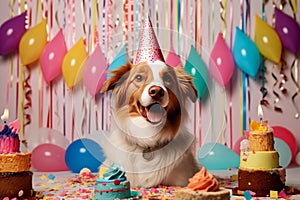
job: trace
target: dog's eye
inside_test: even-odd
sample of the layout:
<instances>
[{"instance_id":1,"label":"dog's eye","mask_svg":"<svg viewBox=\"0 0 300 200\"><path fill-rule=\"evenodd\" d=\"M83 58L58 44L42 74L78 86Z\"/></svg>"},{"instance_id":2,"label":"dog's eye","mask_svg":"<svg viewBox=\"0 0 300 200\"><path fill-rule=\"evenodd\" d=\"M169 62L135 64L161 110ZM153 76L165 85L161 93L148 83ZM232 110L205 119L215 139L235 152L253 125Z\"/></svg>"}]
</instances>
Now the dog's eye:
<instances>
[{"instance_id":1,"label":"dog's eye","mask_svg":"<svg viewBox=\"0 0 300 200\"><path fill-rule=\"evenodd\" d=\"M143 76L141 74L137 74L135 77L135 81L136 80L139 82L143 80Z\"/></svg>"},{"instance_id":2,"label":"dog's eye","mask_svg":"<svg viewBox=\"0 0 300 200\"><path fill-rule=\"evenodd\" d=\"M165 82L169 83L172 82L172 77L167 73L166 72L163 76L164 83Z\"/></svg>"}]
</instances>

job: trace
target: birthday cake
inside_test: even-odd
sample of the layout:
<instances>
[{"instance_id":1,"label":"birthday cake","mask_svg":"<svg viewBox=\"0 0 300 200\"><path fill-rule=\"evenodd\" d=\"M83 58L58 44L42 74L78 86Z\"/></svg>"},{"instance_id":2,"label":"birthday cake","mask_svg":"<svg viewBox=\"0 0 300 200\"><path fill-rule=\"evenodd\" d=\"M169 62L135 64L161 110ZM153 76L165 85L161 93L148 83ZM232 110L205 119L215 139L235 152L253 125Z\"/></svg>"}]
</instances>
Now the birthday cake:
<instances>
[{"instance_id":1,"label":"birthday cake","mask_svg":"<svg viewBox=\"0 0 300 200\"><path fill-rule=\"evenodd\" d=\"M31 153L20 153L20 142L18 134L15 128L12 129L10 125L5 125L0 132L0 199L5 197L22 199L25 198L32 197L34 192L32 188L32 174L33 174L30 170Z\"/></svg>"},{"instance_id":2,"label":"birthday cake","mask_svg":"<svg viewBox=\"0 0 300 200\"><path fill-rule=\"evenodd\" d=\"M247 138L242 141L240 145L241 150L240 155L240 165L238 171L238 192L242 193L247 190L251 191L257 196L269 196L271 191L276 191L281 192L285 187L285 169L279 166L279 156L278 152L274 148L274 142L272 129L271 129L266 122L261 122L251 121L250 128Z\"/></svg>"},{"instance_id":3,"label":"birthday cake","mask_svg":"<svg viewBox=\"0 0 300 200\"><path fill-rule=\"evenodd\" d=\"M203 168L191 178L189 179L189 183L186 188L178 189L175 193L175 200L191 200L189 199L198 200L229 200L230 198L230 193L227 189L219 187L218 181L213 177L213 175L208 172L207 171L205 167L201 167Z\"/></svg>"},{"instance_id":4,"label":"birthday cake","mask_svg":"<svg viewBox=\"0 0 300 200\"><path fill-rule=\"evenodd\" d=\"M112 164L102 175L101 172L98 179L96 179L94 191L94 200L118 199L122 199L129 198L132 196L130 189L130 183L127 179L125 175L125 171L122 170L118 165L114 164Z\"/></svg>"}]
</instances>

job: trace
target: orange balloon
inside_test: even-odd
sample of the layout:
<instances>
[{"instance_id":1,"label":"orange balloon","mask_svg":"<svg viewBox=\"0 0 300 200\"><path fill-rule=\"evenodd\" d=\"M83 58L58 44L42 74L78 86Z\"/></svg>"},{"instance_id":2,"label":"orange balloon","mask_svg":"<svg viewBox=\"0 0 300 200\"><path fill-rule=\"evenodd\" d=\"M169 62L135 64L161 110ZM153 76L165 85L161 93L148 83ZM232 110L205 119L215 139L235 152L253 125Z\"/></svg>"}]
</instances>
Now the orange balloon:
<instances>
[{"instance_id":1,"label":"orange balloon","mask_svg":"<svg viewBox=\"0 0 300 200\"><path fill-rule=\"evenodd\" d=\"M78 41L69 51L65 56L63 61L62 68L62 73L65 81L67 85L70 89L79 82L82 78L82 72L85 60L86 60L87 56L87 52L86 52L84 43L82 37L78 40Z\"/></svg>"},{"instance_id":2,"label":"orange balloon","mask_svg":"<svg viewBox=\"0 0 300 200\"><path fill-rule=\"evenodd\" d=\"M255 39L255 43L258 49L263 56L272 61L276 63L279 63L281 57L282 45L279 37L276 31L258 16L256 15Z\"/></svg>"},{"instance_id":3,"label":"orange balloon","mask_svg":"<svg viewBox=\"0 0 300 200\"><path fill-rule=\"evenodd\" d=\"M47 38L46 23L47 19L44 19L38 24L30 29L26 32L24 34L21 39L19 46L19 51L22 65L27 65L39 59L40 55L44 48L47 42Z\"/></svg>"}]
</instances>

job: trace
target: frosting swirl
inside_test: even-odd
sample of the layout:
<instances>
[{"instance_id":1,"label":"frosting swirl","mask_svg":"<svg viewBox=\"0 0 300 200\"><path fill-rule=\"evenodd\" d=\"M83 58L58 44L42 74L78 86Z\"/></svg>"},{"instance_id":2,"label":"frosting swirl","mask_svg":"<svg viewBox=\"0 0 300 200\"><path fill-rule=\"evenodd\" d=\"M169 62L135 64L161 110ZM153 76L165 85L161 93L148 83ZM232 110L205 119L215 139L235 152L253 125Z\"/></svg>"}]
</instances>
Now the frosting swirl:
<instances>
[{"instance_id":1,"label":"frosting swirl","mask_svg":"<svg viewBox=\"0 0 300 200\"><path fill-rule=\"evenodd\" d=\"M122 180L126 180L125 171L123 170L118 166L116 164L112 164L110 168L103 174L103 179L108 180L117 180L115 179Z\"/></svg>"},{"instance_id":2,"label":"frosting swirl","mask_svg":"<svg viewBox=\"0 0 300 200\"><path fill-rule=\"evenodd\" d=\"M188 183L187 187L195 191L201 191L206 192L211 191L215 191L219 190L219 185L216 179L209 173L207 171L205 167L201 167L203 168L191 178L189 180L189 185Z\"/></svg>"}]
</instances>

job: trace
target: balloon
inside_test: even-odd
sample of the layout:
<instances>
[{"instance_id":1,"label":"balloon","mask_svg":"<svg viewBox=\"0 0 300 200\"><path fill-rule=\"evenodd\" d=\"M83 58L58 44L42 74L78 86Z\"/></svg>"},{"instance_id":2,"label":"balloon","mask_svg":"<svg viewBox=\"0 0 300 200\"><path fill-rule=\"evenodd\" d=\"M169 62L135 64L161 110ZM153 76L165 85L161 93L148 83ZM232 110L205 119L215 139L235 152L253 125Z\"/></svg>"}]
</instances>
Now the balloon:
<instances>
[{"instance_id":1,"label":"balloon","mask_svg":"<svg viewBox=\"0 0 300 200\"><path fill-rule=\"evenodd\" d=\"M125 65L126 63L129 59L128 60L128 55L126 51L126 45L124 45L111 64L109 65L108 70L111 71L109 70L114 70L120 67L121 66ZM109 72L107 75L107 79L108 79L112 76L111 75Z\"/></svg>"},{"instance_id":2,"label":"balloon","mask_svg":"<svg viewBox=\"0 0 300 200\"><path fill-rule=\"evenodd\" d=\"M30 131L30 134L26 134L26 139L29 152L30 151L31 151L35 148L41 144L47 143L50 144L54 144L64 149L65 149L68 147L69 143L69 141L63 134L56 130L48 128L38 128Z\"/></svg>"},{"instance_id":3,"label":"balloon","mask_svg":"<svg viewBox=\"0 0 300 200\"><path fill-rule=\"evenodd\" d=\"M214 143L207 143L205 144L199 149L198 154L198 159L201 165L205 166L208 170L226 170L224 169L239 167L240 163L240 156L224 145L218 143L212 142Z\"/></svg>"},{"instance_id":4,"label":"balloon","mask_svg":"<svg viewBox=\"0 0 300 200\"><path fill-rule=\"evenodd\" d=\"M296 158L295 157L297 153L297 142L295 136L286 128L279 126L272 126L274 137L277 138L281 139L288 144L289 147L292 153L292 158Z\"/></svg>"},{"instance_id":5,"label":"balloon","mask_svg":"<svg viewBox=\"0 0 300 200\"><path fill-rule=\"evenodd\" d=\"M82 67L84 62L87 57L87 52L86 52L84 43L82 37L78 40L78 41L69 51L65 56L63 60L62 69L62 73L65 81L67 85L70 89L80 81L82 77Z\"/></svg>"},{"instance_id":6,"label":"balloon","mask_svg":"<svg viewBox=\"0 0 300 200\"><path fill-rule=\"evenodd\" d=\"M246 139L246 136L243 136L241 137L236 141L234 145L233 150L237 155L240 155L240 144L242 140Z\"/></svg>"},{"instance_id":7,"label":"balloon","mask_svg":"<svg viewBox=\"0 0 300 200\"><path fill-rule=\"evenodd\" d=\"M278 35L274 29L265 22L258 16L256 15L255 36L255 44L257 45L258 49L263 56L272 61L276 63L279 63L281 56L282 47L280 39Z\"/></svg>"},{"instance_id":8,"label":"balloon","mask_svg":"<svg viewBox=\"0 0 300 200\"><path fill-rule=\"evenodd\" d=\"M91 170L93 172L98 172L98 169L105 159L105 157L102 149L98 143L91 139L83 138L85 139L79 139L70 144L66 151L65 160L67 165L71 171L75 173L79 173L82 168L87 168Z\"/></svg>"},{"instance_id":9,"label":"balloon","mask_svg":"<svg viewBox=\"0 0 300 200\"><path fill-rule=\"evenodd\" d=\"M60 30L57 34L53 39L53 40L48 43L45 47L41 54L40 59L40 64L42 73L45 80L48 84L50 82L61 74L62 69L61 71L62 64L64 57L67 52L67 49L62 30L61 28Z\"/></svg>"},{"instance_id":10,"label":"balloon","mask_svg":"<svg viewBox=\"0 0 300 200\"><path fill-rule=\"evenodd\" d=\"M66 164L64 159L65 157L65 149L53 144L42 144L33 149L31 159L32 166L38 171L47 172L68 171L68 168Z\"/></svg>"},{"instance_id":11,"label":"balloon","mask_svg":"<svg viewBox=\"0 0 300 200\"><path fill-rule=\"evenodd\" d=\"M205 64L200 56L197 52L193 45L192 44L191 49L184 68L185 72L193 78L193 82L198 92L198 98L200 99L204 93L207 89L208 81L208 72L206 67Z\"/></svg>"},{"instance_id":12,"label":"balloon","mask_svg":"<svg viewBox=\"0 0 300 200\"><path fill-rule=\"evenodd\" d=\"M0 30L0 55L5 55L9 53L18 49L19 43L22 36L25 32L26 31L25 24L26 16L26 12L23 12L23 13L15 17L8 20L1 25Z\"/></svg>"},{"instance_id":13,"label":"balloon","mask_svg":"<svg viewBox=\"0 0 300 200\"><path fill-rule=\"evenodd\" d=\"M287 143L282 140L278 138L274 138L274 147L277 152L278 150L279 156L279 165L285 168L289 165L292 159L292 156L291 151Z\"/></svg>"},{"instance_id":14,"label":"balloon","mask_svg":"<svg viewBox=\"0 0 300 200\"><path fill-rule=\"evenodd\" d=\"M236 28L236 32L234 45L233 50L233 56L236 63L239 68L244 72L249 75L253 77L255 77L259 68L260 62L260 55L258 50L254 42L237 27Z\"/></svg>"},{"instance_id":15,"label":"balloon","mask_svg":"<svg viewBox=\"0 0 300 200\"><path fill-rule=\"evenodd\" d=\"M230 80L234 70L234 60L231 52L225 42L222 33L219 33L217 39L210 55L209 69L210 73L216 80L221 86L225 87L228 81Z\"/></svg>"},{"instance_id":16,"label":"balloon","mask_svg":"<svg viewBox=\"0 0 300 200\"><path fill-rule=\"evenodd\" d=\"M299 165L300 167L300 152L298 152L295 158L295 160L298 166Z\"/></svg>"},{"instance_id":17,"label":"balloon","mask_svg":"<svg viewBox=\"0 0 300 200\"><path fill-rule=\"evenodd\" d=\"M38 24L32 28L27 31L22 37L19 46L19 51L22 65L27 65L39 59L40 56L47 42L46 20L47 19L44 19Z\"/></svg>"},{"instance_id":18,"label":"balloon","mask_svg":"<svg viewBox=\"0 0 300 200\"><path fill-rule=\"evenodd\" d=\"M103 84L106 79L106 59L102 52L100 48L100 46L97 46L92 54L88 57L84 68L83 77L83 81L86 87L92 96L93 96L99 91Z\"/></svg>"},{"instance_id":19,"label":"balloon","mask_svg":"<svg viewBox=\"0 0 300 200\"><path fill-rule=\"evenodd\" d=\"M282 11L275 7L275 29L279 36L284 47L289 50L295 54L297 54L300 46L300 27L296 20L284 13Z\"/></svg>"}]
</instances>

